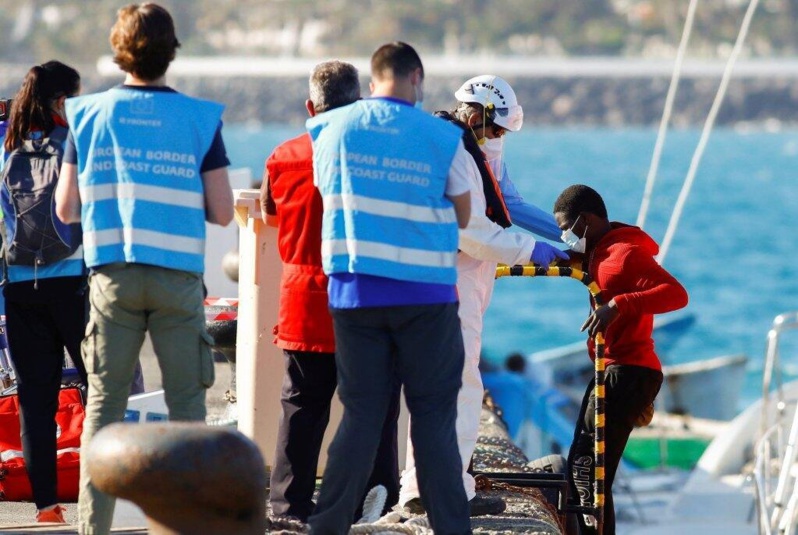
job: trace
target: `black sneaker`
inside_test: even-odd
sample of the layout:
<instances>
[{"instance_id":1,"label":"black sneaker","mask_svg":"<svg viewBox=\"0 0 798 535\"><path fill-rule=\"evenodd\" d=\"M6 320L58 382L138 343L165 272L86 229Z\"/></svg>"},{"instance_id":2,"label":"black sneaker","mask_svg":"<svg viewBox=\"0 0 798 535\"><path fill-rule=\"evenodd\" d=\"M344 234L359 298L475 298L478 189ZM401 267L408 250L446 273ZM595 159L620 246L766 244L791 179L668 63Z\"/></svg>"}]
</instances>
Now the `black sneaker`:
<instances>
[{"instance_id":1,"label":"black sneaker","mask_svg":"<svg viewBox=\"0 0 798 535\"><path fill-rule=\"evenodd\" d=\"M502 498L496 496L478 495L469 501L470 517L490 515L496 515L504 512L506 508L506 504ZM426 511L422 503L420 498L413 498L404 504L404 509L413 514L424 515Z\"/></svg>"},{"instance_id":2,"label":"black sneaker","mask_svg":"<svg viewBox=\"0 0 798 535\"><path fill-rule=\"evenodd\" d=\"M479 494L469 501L470 515L472 517L490 515L496 515L504 512L506 508L506 504L504 500L497 496L479 495Z\"/></svg>"}]
</instances>

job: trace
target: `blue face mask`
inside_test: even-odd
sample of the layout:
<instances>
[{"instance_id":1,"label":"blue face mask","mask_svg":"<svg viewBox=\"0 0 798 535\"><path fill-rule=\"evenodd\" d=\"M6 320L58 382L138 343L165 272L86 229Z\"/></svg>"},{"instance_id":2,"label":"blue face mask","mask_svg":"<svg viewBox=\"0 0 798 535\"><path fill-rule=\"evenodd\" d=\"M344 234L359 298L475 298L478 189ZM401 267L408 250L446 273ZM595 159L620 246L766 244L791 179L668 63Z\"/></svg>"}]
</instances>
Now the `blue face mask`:
<instances>
[{"instance_id":1,"label":"blue face mask","mask_svg":"<svg viewBox=\"0 0 798 535\"><path fill-rule=\"evenodd\" d=\"M573 231L573 229L579 219L580 214L569 229L563 232L560 239L573 251L579 253L585 253L586 249L586 237L587 227L586 225L584 235L580 239Z\"/></svg>"}]
</instances>

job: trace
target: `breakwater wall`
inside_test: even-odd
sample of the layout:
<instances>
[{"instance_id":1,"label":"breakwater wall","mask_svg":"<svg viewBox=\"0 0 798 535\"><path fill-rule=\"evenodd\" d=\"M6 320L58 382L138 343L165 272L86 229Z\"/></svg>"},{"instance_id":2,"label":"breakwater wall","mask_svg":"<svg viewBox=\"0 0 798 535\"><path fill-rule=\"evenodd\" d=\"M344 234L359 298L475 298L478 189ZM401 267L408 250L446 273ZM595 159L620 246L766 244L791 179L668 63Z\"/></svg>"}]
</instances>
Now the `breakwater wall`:
<instances>
[{"instance_id":1,"label":"breakwater wall","mask_svg":"<svg viewBox=\"0 0 798 535\"><path fill-rule=\"evenodd\" d=\"M649 126L658 124L663 111L670 75L667 69L649 70L627 66L621 74L608 67L607 72L528 72L504 76L514 88L525 112L525 125ZM299 125L307 118L304 105L307 94L307 75L293 72L262 75L186 74L178 69L166 77L170 86L188 94L221 102L226 105L224 120L229 123L277 123ZM718 125L749 123L772 127L798 125L798 85L795 71L751 73L732 79L717 120ZM676 127L699 127L703 124L719 86L721 72L691 72L682 79L676 96L671 124ZM454 104L453 93L470 74L435 75L429 67L424 85L425 97L424 106L426 110L451 109ZM81 68L84 93L103 90L121 82L122 77L99 74L94 65ZM12 96L18 88L26 69L19 66L0 66L0 96ZM362 76L361 83L364 95L368 95L368 76ZM472 73L483 72L476 65ZM470 72L464 64L461 70Z\"/></svg>"}]
</instances>

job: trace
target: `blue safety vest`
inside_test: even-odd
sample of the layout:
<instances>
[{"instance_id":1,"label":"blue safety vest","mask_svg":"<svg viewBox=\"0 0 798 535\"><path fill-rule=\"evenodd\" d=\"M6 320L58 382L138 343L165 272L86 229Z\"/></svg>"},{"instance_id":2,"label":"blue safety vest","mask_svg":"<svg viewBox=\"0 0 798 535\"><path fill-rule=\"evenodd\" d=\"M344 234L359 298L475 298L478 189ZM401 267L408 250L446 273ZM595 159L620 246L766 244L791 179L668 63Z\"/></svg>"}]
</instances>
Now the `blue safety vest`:
<instances>
[{"instance_id":1,"label":"blue safety vest","mask_svg":"<svg viewBox=\"0 0 798 535\"><path fill-rule=\"evenodd\" d=\"M356 273L424 283L455 284L458 229L453 205L444 195L449 170L462 133L454 126L408 105L387 99L367 99L312 117L306 124L313 141L315 178L324 202L322 254L325 273Z\"/></svg>"},{"instance_id":2,"label":"blue safety vest","mask_svg":"<svg viewBox=\"0 0 798 535\"><path fill-rule=\"evenodd\" d=\"M176 92L150 91L117 87L102 93L67 99L66 110L78 157L78 181L82 207L83 242L86 264L89 268L115 262L142 263L191 272L204 273L205 223L204 193L200 170L203 159L210 147L222 115L223 105L188 97Z\"/></svg>"}]
</instances>

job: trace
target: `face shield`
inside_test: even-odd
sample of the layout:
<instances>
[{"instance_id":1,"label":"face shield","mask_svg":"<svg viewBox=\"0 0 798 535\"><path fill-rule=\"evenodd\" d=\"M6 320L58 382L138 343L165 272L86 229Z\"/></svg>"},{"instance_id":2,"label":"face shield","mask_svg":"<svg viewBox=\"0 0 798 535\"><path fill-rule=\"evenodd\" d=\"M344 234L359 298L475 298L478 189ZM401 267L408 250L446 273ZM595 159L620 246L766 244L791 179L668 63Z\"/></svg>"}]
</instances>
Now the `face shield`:
<instances>
[{"instance_id":1,"label":"face shield","mask_svg":"<svg viewBox=\"0 0 798 535\"><path fill-rule=\"evenodd\" d=\"M508 107L498 107L494 108L495 113L492 121L497 125L509 131L515 132L521 129L523 122L523 111L521 106L516 104Z\"/></svg>"}]
</instances>

